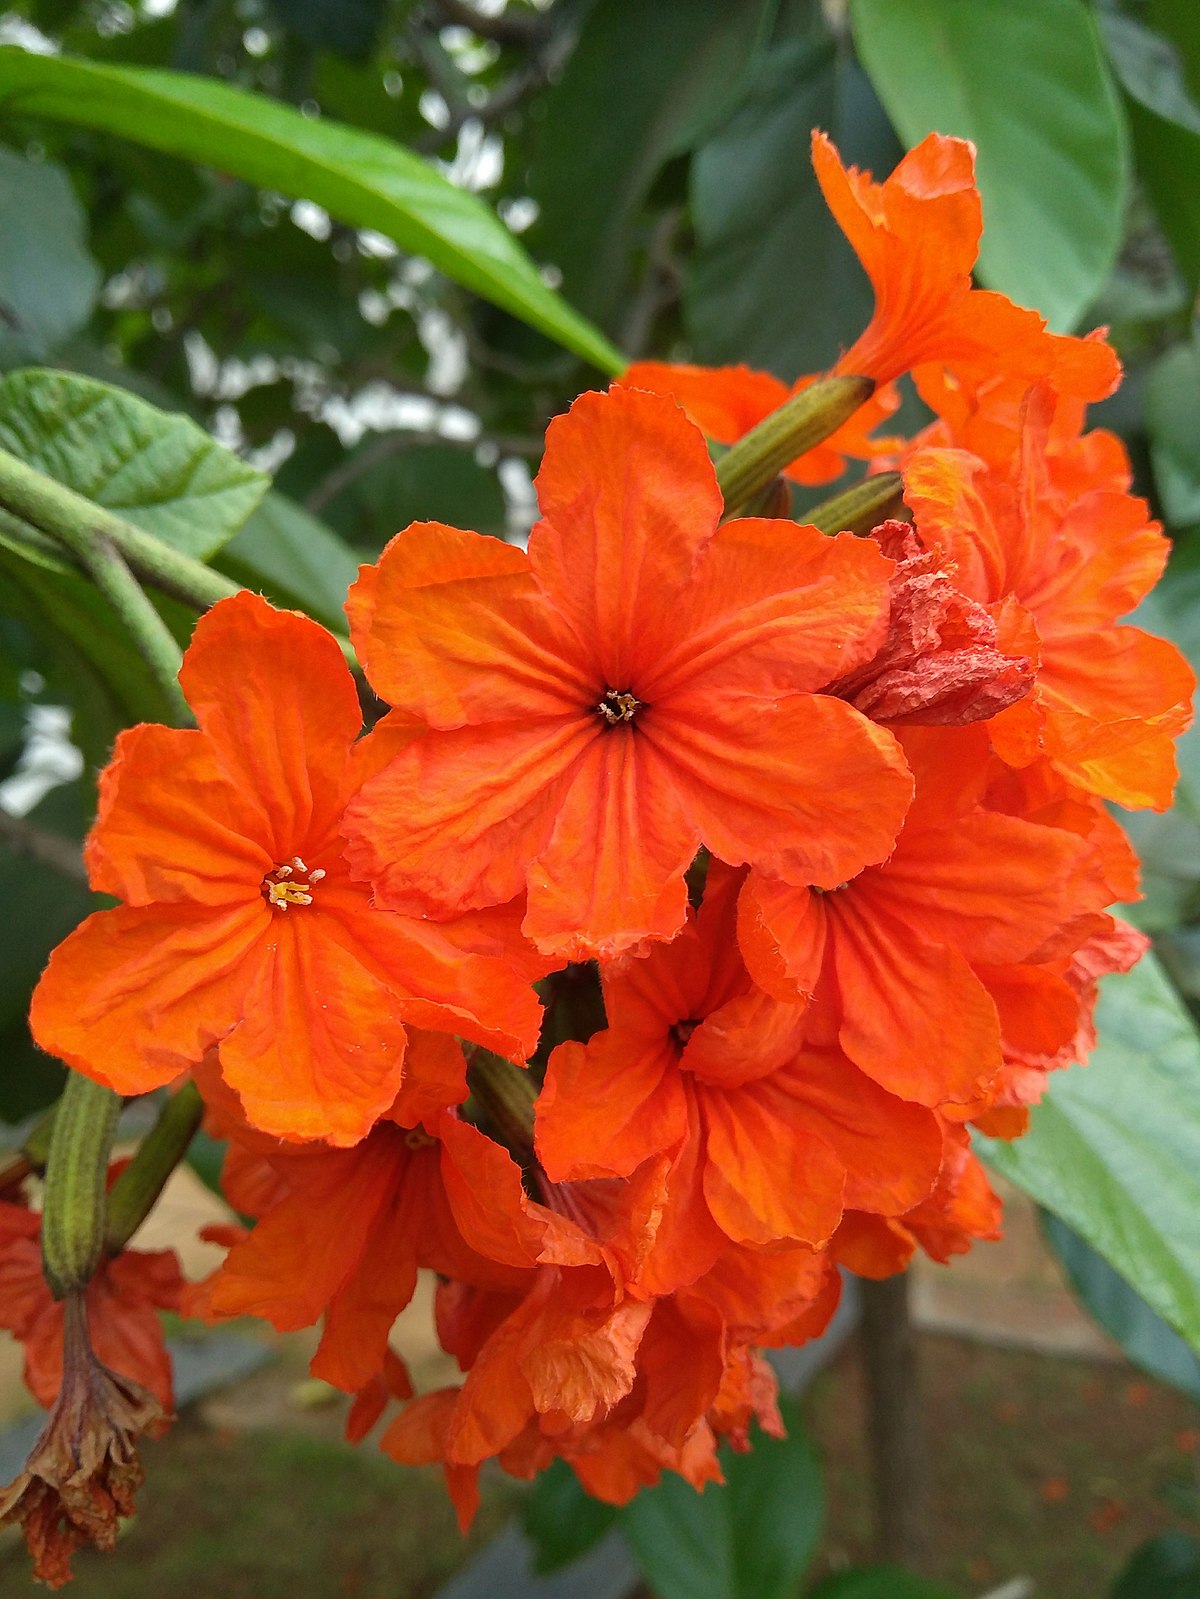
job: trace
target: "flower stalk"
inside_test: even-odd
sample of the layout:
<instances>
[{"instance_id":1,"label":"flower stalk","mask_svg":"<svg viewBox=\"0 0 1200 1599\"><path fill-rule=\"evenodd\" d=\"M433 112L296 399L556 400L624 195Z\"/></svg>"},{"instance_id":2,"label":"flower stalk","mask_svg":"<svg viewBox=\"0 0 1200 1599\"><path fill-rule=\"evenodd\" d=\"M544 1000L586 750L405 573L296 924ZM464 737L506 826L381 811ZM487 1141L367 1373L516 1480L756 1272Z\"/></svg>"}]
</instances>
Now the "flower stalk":
<instances>
[{"instance_id":1,"label":"flower stalk","mask_svg":"<svg viewBox=\"0 0 1200 1599\"><path fill-rule=\"evenodd\" d=\"M808 513L806 520L826 534L848 531L864 537L885 521L894 520L912 521L912 516L903 499L903 482L899 473L885 472L865 479L851 488L820 503Z\"/></svg>"},{"instance_id":2,"label":"flower stalk","mask_svg":"<svg viewBox=\"0 0 1200 1599\"><path fill-rule=\"evenodd\" d=\"M203 1116L203 1102L195 1084L189 1081L168 1098L151 1130L142 1141L134 1157L117 1180L108 1196L104 1240L107 1253L116 1254L125 1246L154 1206L173 1170L183 1159Z\"/></svg>"},{"instance_id":3,"label":"flower stalk","mask_svg":"<svg viewBox=\"0 0 1200 1599\"><path fill-rule=\"evenodd\" d=\"M727 517L739 511L789 463L837 431L872 394L877 384L870 377L838 376L817 381L794 395L731 446L717 464L717 477L724 499Z\"/></svg>"}]
</instances>

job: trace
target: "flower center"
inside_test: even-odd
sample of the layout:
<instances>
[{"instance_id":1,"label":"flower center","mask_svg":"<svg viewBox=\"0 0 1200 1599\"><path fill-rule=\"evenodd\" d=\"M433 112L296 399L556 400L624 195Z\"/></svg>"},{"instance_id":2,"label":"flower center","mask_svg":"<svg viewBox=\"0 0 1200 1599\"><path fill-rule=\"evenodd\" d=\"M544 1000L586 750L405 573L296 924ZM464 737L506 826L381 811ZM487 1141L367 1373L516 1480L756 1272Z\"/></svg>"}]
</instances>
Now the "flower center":
<instances>
[{"instance_id":1,"label":"flower center","mask_svg":"<svg viewBox=\"0 0 1200 1599\"><path fill-rule=\"evenodd\" d=\"M670 1027L670 1036L679 1048L685 1047L695 1030L701 1023L701 1019L689 1018L677 1021Z\"/></svg>"},{"instance_id":2,"label":"flower center","mask_svg":"<svg viewBox=\"0 0 1200 1599\"><path fill-rule=\"evenodd\" d=\"M299 856L294 856L289 864L281 864L265 876L262 883L262 891L269 905L280 911L285 911L292 905L310 905L313 901L312 889L326 874L323 868L310 869Z\"/></svg>"},{"instance_id":3,"label":"flower center","mask_svg":"<svg viewBox=\"0 0 1200 1599\"><path fill-rule=\"evenodd\" d=\"M642 704L631 691L610 688L594 708L610 727L623 723L632 723Z\"/></svg>"}]
</instances>

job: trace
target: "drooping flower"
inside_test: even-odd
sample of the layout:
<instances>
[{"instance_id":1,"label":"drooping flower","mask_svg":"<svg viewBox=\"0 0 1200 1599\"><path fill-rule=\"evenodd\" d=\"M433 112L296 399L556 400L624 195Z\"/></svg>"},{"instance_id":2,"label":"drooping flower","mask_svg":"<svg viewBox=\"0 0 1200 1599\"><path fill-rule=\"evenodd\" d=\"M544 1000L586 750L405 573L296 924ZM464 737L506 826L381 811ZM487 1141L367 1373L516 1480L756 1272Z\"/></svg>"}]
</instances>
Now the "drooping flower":
<instances>
[{"instance_id":1,"label":"drooping flower","mask_svg":"<svg viewBox=\"0 0 1200 1599\"><path fill-rule=\"evenodd\" d=\"M85 1291L90 1345L99 1361L153 1393L166 1414L173 1409L171 1361L165 1346L159 1312L178 1310L183 1282L175 1250L152 1251L126 1250L113 1257L104 1257ZM13 1334L24 1347L26 1386L39 1404L49 1409L61 1390L63 1374L64 1302L54 1298L42 1272L41 1215L19 1204L0 1203L0 1326Z\"/></svg>"},{"instance_id":2,"label":"drooping flower","mask_svg":"<svg viewBox=\"0 0 1200 1599\"><path fill-rule=\"evenodd\" d=\"M518 934L515 914L504 907L438 923L376 910L367 885L352 880L338 828L347 803L390 743L357 740L362 718L355 687L334 640L316 624L245 592L219 604L199 621L180 678L200 725L198 732L143 725L123 733L102 780L99 816L85 849L92 885L125 903L90 916L55 952L33 998L30 1026L39 1045L121 1093L140 1094L170 1081L219 1043L222 1068L255 1125L282 1138L354 1143L393 1102L402 1079L407 1022L454 1032L523 1058L535 1042L541 1011L529 984L546 969Z\"/></svg>"},{"instance_id":3,"label":"drooping flower","mask_svg":"<svg viewBox=\"0 0 1200 1599\"><path fill-rule=\"evenodd\" d=\"M0 1493L0 1525L19 1522L34 1560L34 1576L56 1589L71 1579L70 1556L88 1542L110 1552L114 1548L120 1520L134 1512L134 1497L144 1475L135 1447L140 1436L156 1436L168 1420L154 1395L137 1382L98 1361L89 1342L87 1311L84 1296L72 1291L65 1300L61 1387L50 1415L20 1475Z\"/></svg>"},{"instance_id":4,"label":"drooping flower","mask_svg":"<svg viewBox=\"0 0 1200 1599\"><path fill-rule=\"evenodd\" d=\"M352 630L373 685L409 719L426 723L348 809L349 857L384 904L435 912L502 902L527 889L526 934L546 953L562 957L609 956L677 933L687 913L684 874L702 840L722 860L762 862L790 881L833 883L888 852L908 801L909 780L891 737L843 704L814 692L870 656L886 628L888 563L867 543L763 519L719 524L723 506L702 436L670 401L637 390L585 395L550 427L538 489L543 518L531 535L528 552L437 524L417 524L397 536L351 594Z\"/></svg>"}]
</instances>

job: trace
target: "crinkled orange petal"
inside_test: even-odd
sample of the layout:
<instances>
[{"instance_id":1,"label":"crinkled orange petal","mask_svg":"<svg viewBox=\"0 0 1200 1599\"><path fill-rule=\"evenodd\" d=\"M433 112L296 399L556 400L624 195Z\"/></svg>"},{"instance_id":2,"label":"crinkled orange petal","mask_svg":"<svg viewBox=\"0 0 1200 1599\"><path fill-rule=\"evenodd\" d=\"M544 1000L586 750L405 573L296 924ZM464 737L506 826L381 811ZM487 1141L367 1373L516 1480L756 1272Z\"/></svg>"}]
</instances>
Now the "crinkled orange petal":
<instances>
[{"instance_id":1,"label":"crinkled orange petal","mask_svg":"<svg viewBox=\"0 0 1200 1599\"><path fill-rule=\"evenodd\" d=\"M738 903L738 942L747 968L757 984L780 1000L812 996L824 967L827 939L824 896L801 887L783 885L753 870L747 879Z\"/></svg>"},{"instance_id":2,"label":"crinkled orange petal","mask_svg":"<svg viewBox=\"0 0 1200 1599\"><path fill-rule=\"evenodd\" d=\"M599 1318L577 1318L560 1329L547 1329L549 1336L540 1337L526 1353L520 1365L529 1382L534 1403L539 1412L560 1411L577 1424L586 1424L609 1410L631 1391L637 1372L636 1357L653 1305L629 1298Z\"/></svg>"},{"instance_id":3,"label":"crinkled orange petal","mask_svg":"<svg viewBox=\"0 0 1200 1599\"><path fill-rule=\"evenodd\" d=\"M717 527L724 507L704 438L675 402L656 394L617 387L605 394L585 393L547 429L546 451L536 482L542 519L530 535L529 558L541 588L594 659L605 680L600 689L626 690L637 683L640 668L665 654L677 636L676 598L690 581L697 557Z\"/></svg>"},{"instance_id":4,"label":"crinkled orange petal","mask_svg":"<svg viewBox=\"0 0 1200 1599\"><path fill-rule=\"evenodd\" d=\"M905 1269L915 1253L916 1245L912 1234L898 1222L890 1218L848 1210L832 1241L830 1248L836 1260L858 1276L873 1280L882 1280Z\"/></svg>"},{"instance_id":5,"label":"crinkled orange petal","mask_svg":"<svg viewBox=\"0 0 1200 1599\"><path fill-rule=\"evenodd\" d=\"M724 524L700 556L693 581L672 605L673 639L637 686L649 704L672 704L677 693L703 693L721 701L741 696L770 697L820 689L873 656L886 634L892 566L873 541L842 534L830 538L814 528L778 520L746 518Z\"/></svg>"},{"instance_id":6,"label":"crinkled orange petal","mask_svg":"<svg viewBox=\"0 0 1200 1599\"><path fill-rule=\"evenodd\" d=\"M334 829L344 801L347 753L363 722L355 685L333 637L315 622L294 612L276 610L260 597L244 591L216 606L198 622L180 674L180 683L204 733L212 740L216 758L238 788L257 796L270 820L272 835L260 840L276 860L288 860L302 839Z\"/></svg>"},{"instance_id":7,"label":"crinkled orange petal","mask_svg":"<svg viewBox=\"0 0 1200 1599\"><path fill-rule=\"evenodd\" d=\"M844 1050L861 1070L890 1092L927 1106L973 1100L1000 1065L1000 1029L993 1001L956 948L925 943L904 924L882 916L873 907L859 908L850 889L841 905L829 908L829 931L842 1019L838 1037Z\"/></svg>"},{"instance_id":8,"label":"crinkled orange petal","mask_svg":"<svg viewBox=\"0 0 1200 1599\"><path fill-rule=\"evenodd\" d=\"M736 997L705 1015L684 1046L680 1065L700 1081L731 1088L776 1071L795 1056L804 1035L806 1004L795 1001L781 1002L756 989Z\"/></svg>"},{"instance_id":9,"label":"crinkled orange petal","mask_svg":"<svg viewBox=\"0 0 1200 1599\"><path fill-rule=\"evenodd\" d=\"M552 1052L537 1107L536 1144L539 1160L553 1182L608 1176L627 1177L651 1156L678 1145L686 1132L687 1110L675 1054L664 1028L661 1036L635 1040L625 1031L608 1030L595 1036L587 1045L567 1041Z\"/></svg>"},{"instance_id":10,"label":"crinkled orange petal","mask_svg":"<svg viewBox=\"0 0 1200 1599\"><path fill-rule=\"evenodd\" d=\"M258 895L250 904L216 911L185 910L176 905L117 908L92 914L54 952L31 1001L30 1028L38 1045L121 1094L140 1094L165 1084L202 1057L206 1049L227 1034L243 1014L247 996L268 958L269 913Z\"/></svg>"},{"instance_id":11,"label":"crinkled orange petal","mask_svg":"<svg viewBox=\"0 0 1200 1599\"><path fill-rule=\"evenodd\" d=\"M489 1260L516 1267L533 1267L541 1254L550 1217L543 1211L539 1214L527 1202L523 1191L521 1170L506 1149L449 1113L438 1126L443 1148L441 1171L445 1191L456 1222L467 1244Z\"/></svg>"},{"instance_id":12,"label":"crinkled orange petal","mask_svg":"<svg viewBox=\"0 0 1200 1599\"><path fill-rule=\"evenodd\" d=\"M321 895L322 923L343 945L344 949L385 984L393 997L392 1008L400 1018L419 1026L455 1032L511 1058L525 1059L536 1048L543 1008L531 986L534 976L543 975L545 966L523 942L514 921L503 907L440 923L376 909L358 892L332 890ZM510 937L501 941L501 928L510 928Z\"/></svg>"},{"instance_id":13,"label":"crinkled orange petal","mask_svg":"<svg viewBox=\"0 0 1200 1599\"><path fill-rule=\"evenodd\" d=\"M333 918L303 914L275 915L269 935L270 960L263 961L247 988L242 1021L220 1046L223 1075L240 1096L248 1120L263 1131L294 1140L321 1138L337 1146L360 1141L393 1101L400 1083L407 1034L386 985L365 967L358 953L335 934Z\"/></svg>"},{"instance_id":14,"label":"crinkled orange petal","mask_svg":"<svg viewBox=\"0 0 1200 1599\"><path fill-rule=\"evenodd\" d=\"M375 689L391 703L436 728L449 729L473 723L552 716L595 701L603 691L576 639L538 588L525 552L498 540L436 523L415 523L389 542L370 578L372 601L368 626L357 631L355 641Z\"/></svg>"},{"instance_id":15,"label":"crinkled orange petal","mask_svg":"<svg viewBox=\"0 0 1200 1599\"><path fill-rule=\"evenodd\" d=\"M765 1244L784 1239L820 1246L828 1240L841 1216L845 1168L831 1146L808 1126L788 1126L784 1137L773 1107L747 1089L729 1091L705 1089L702 1100L707 1145L703 1181L704 1194L713 1217L726 1234L737 1242Z\"/></svg>"},{"instance_id":16,"label":"crinkled orange petal","mask_svg":"<svg viewBox=\"0 0 1200 1599\"><path fill-rule=\"evenodd\" d=\"M576 767L570 787L559 808L549 840L529 867L529 904L522 930L541 951L566 959L611 958L649 939L670 939L683 925L688 905L684 875L700 843L700 831L679 797L671 763L663 759L653 738L634 727L609 728L587 745Z\"/></svg>"},{"instance_id":17,"label":"crinkled orange petal","mask_svg":"<svg viewBox=\"0 0 1200 1599\"><path fill-rule=\"evenodd\" d=\"M347 857L357 876L372 882L378 904L399 910L458 910L508 902L524 891L529 864L547 844L556 816L585 751L602 733L600 722L567 716L432 734L409 744L346 810Z\"/></svg>"},{"instance_id":18,"label":"crinkled orange petal","mask_svg":"<svg viewBox=\"0 0 1200 1599\"><path fill-rule=\"evenodd\" d=\"M679 692L672 696L670 722L646 720L644 738L653 741L676 772L675 784L689 816L697 820L702 838L719 858L731 864L753 863L791 882L835 887L890 852L912 794L909 771L892 736L840 701L798 694L773 703L746 699L715 700L710 692Z\"/></svg>"},{"instance_id":19,"label":"crinkled orange petal","mask_svg":"<svg viewBox=\"0 0 1200 1599\"><path fill-rule=\"evenodd\" d=\"M99 814L84 851L93 888L137 906L173 900L215 906L236 904L254 896L265 874L276 864L264 844L266 818L257 789L237 789L216 763L208 741L199 732L142 724L119 734L111 762L101 775Z\"/></svg>"}]
</instances>

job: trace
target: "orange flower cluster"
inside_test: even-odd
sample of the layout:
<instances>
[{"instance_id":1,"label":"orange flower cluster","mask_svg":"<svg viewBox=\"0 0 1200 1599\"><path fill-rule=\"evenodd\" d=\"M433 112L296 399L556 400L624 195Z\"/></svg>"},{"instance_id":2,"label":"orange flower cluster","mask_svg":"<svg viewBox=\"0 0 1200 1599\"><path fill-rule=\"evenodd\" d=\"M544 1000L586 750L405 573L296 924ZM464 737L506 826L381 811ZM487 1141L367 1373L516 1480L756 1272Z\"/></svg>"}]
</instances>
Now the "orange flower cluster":
<instances>
[{"instance_id":1,"label":"orange flower cluster","mask_svg":"<svg viewBox=\"0 0 1200 1599\"><path fill-rule=\"evenodd\" d=\"M31 1024L42 1047L126 1095L193 1073L228 1148L224 1191L255 1227L222 1229L226 1263L191 1294L190 1309L211 1319L254 1314L283 1329L324 1322L313 1371L355 1396L350 1429L359 1436L395 1401L382 1446L401 1462L441 1461L464 1522L487 1458L524 1477L564 1457L593 1494L620 1503L668 1467L698 1486L718 1476L716 1441L780 1427L764 1349L817 1334L836 1305L840 1264L877 1277L902 1269L918 1246L940 1260L997 1231L999 1206L968 1144L968 1123L1015 1136L1051 1069L1086 1054L1098 977L1133 963L1142 945L1106 908L1136 895L1136 860L1103 802L1166 807L1193 680L1174 648L1118 621L1153 584L1167 553L1110 435L1083 432L1083 410L1118 378L1107 344L1049 335L1038 317L970 284L981 223L969 145L932 136L878 186L815 140L818 178L877 290L873 322L834 370L876 379L877 399L788 471L802 483L836 477L849 454L899 465L912 521L886 521L865 538L759 517L727 520L704 432L729 444L787 394L765 374L643 365L550 424L528 550L431 522L409 526L359 578L347 609L368 682L393 709L364 736L356 687L333 641L314 623L243 593L201 619L181 676L198 728L137 727L119 739L86 855L94 884L123 902L88 919L55 953L35 997ZM416 1396L387 1338L422 1269L438 1273L437 1332L466 1375L462 1386ZM907 370L937 418L915 441L870 438Z\"/></svg>"}]
</instances>

